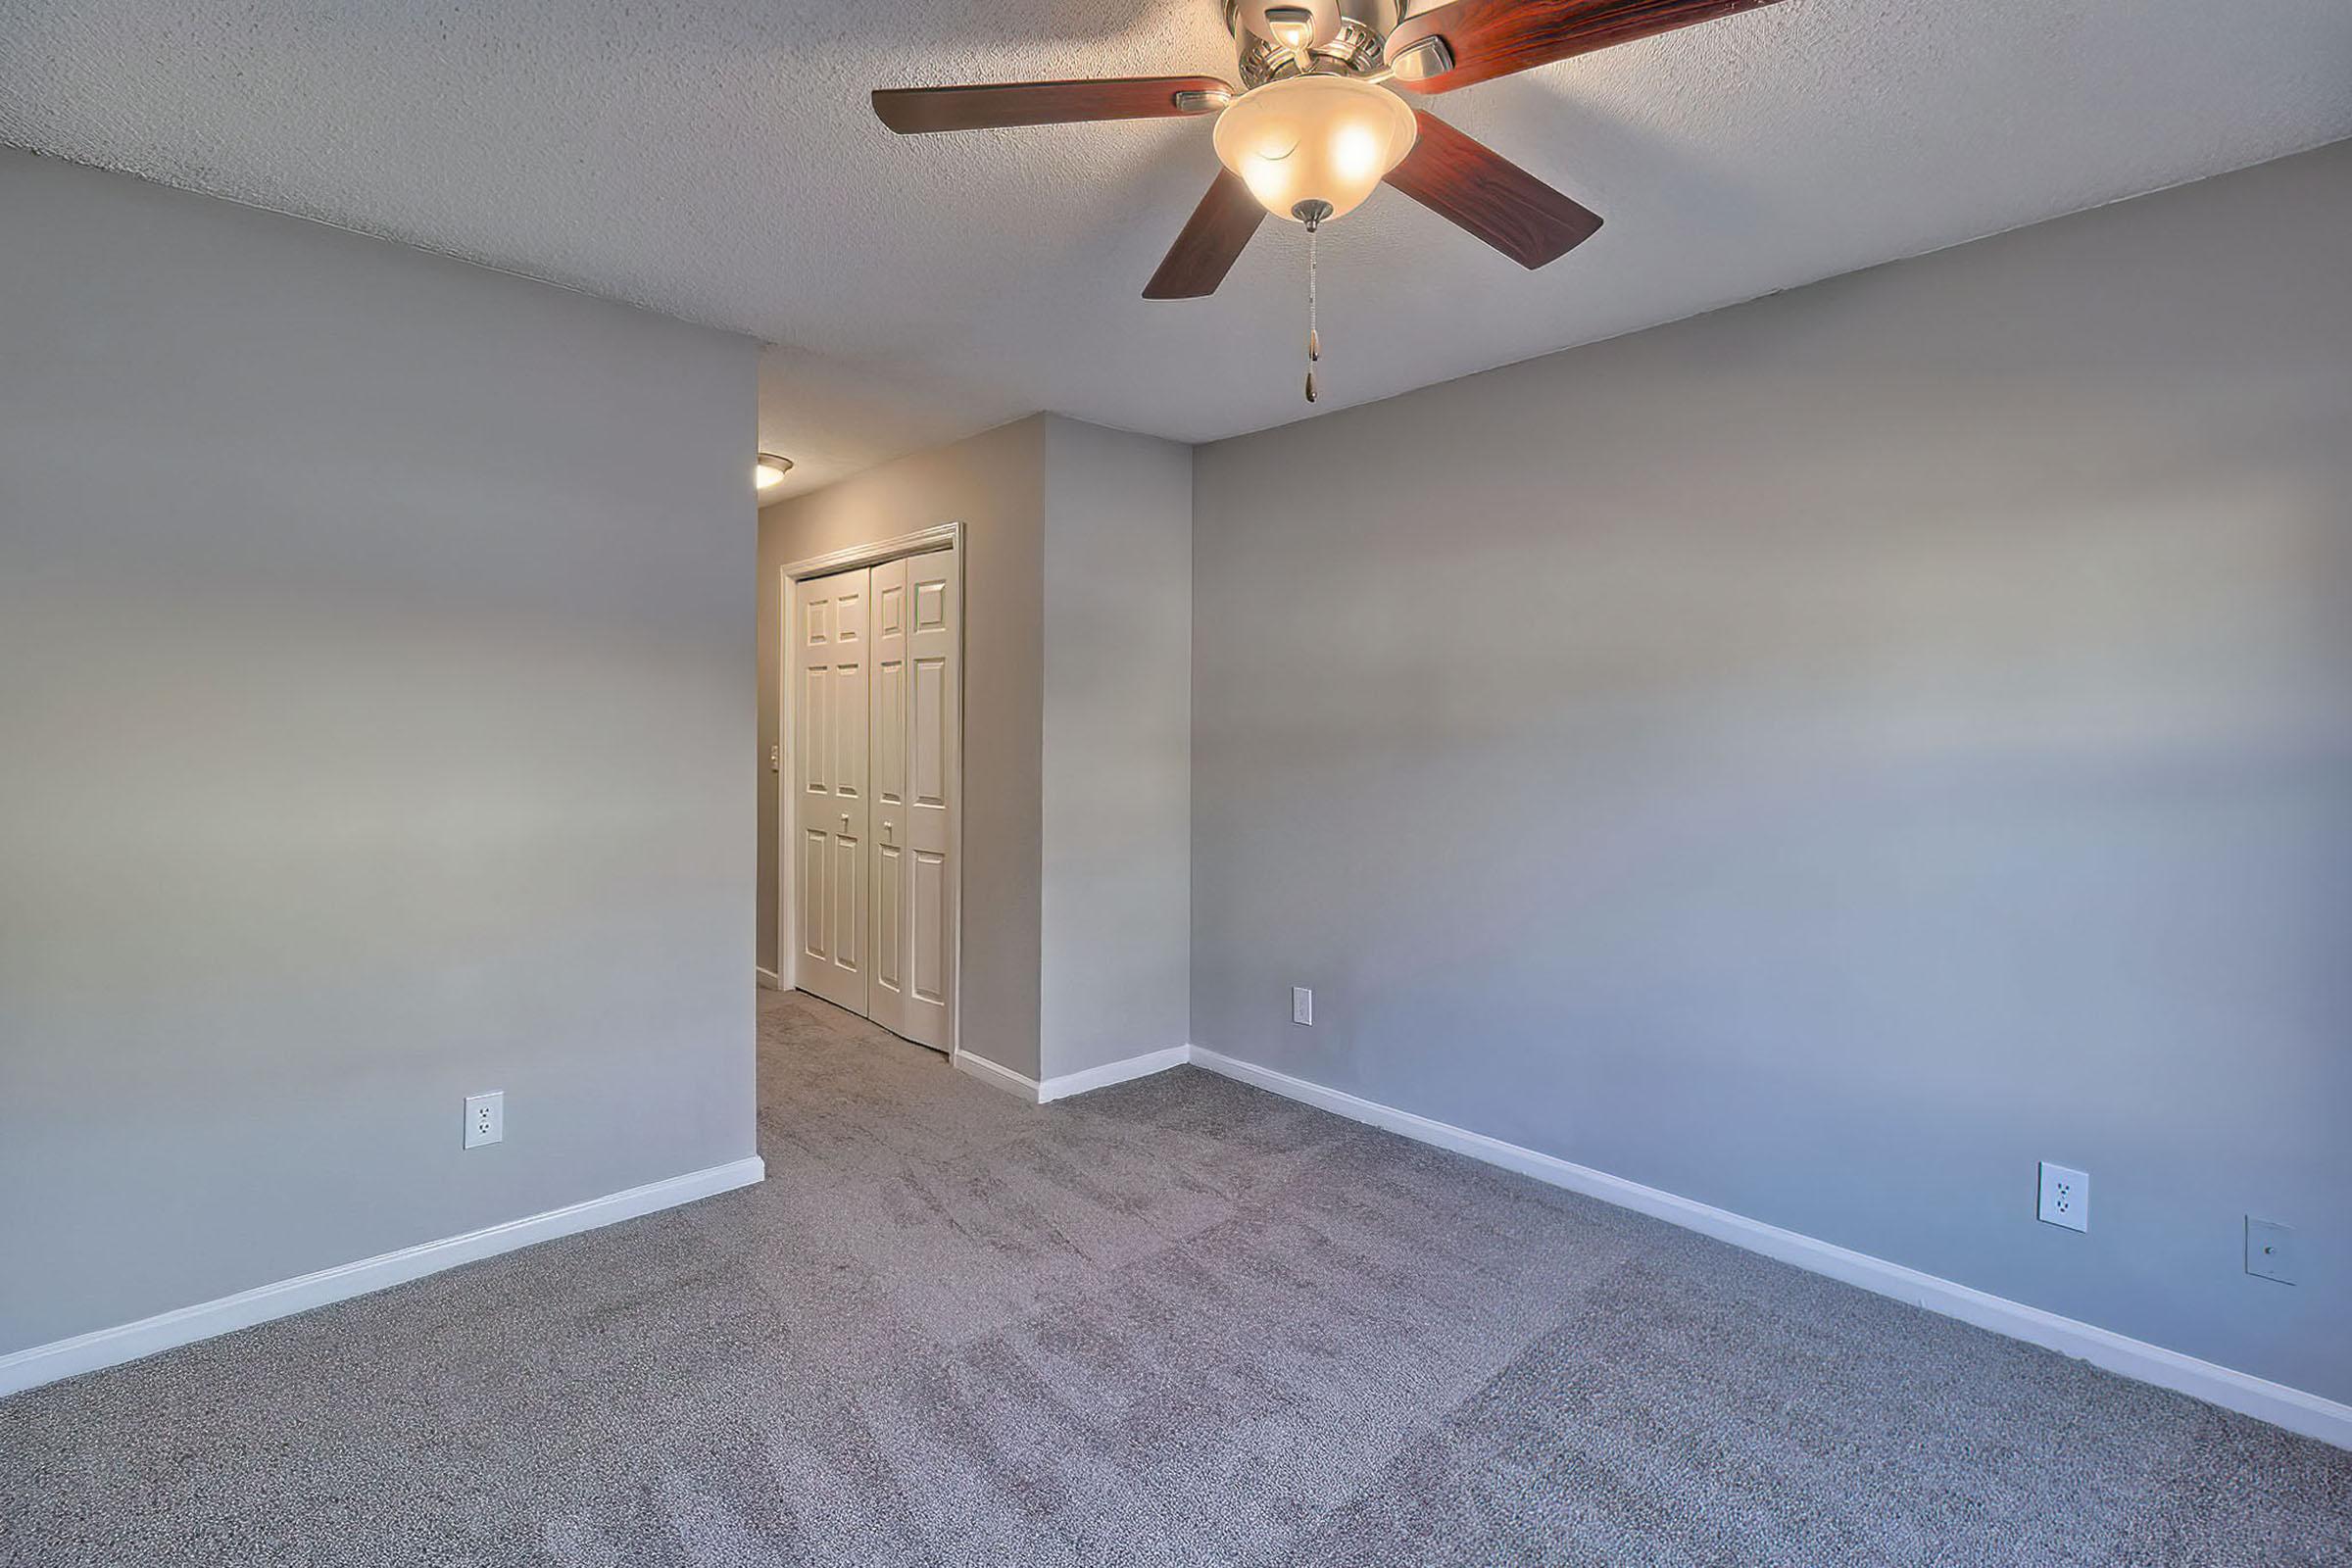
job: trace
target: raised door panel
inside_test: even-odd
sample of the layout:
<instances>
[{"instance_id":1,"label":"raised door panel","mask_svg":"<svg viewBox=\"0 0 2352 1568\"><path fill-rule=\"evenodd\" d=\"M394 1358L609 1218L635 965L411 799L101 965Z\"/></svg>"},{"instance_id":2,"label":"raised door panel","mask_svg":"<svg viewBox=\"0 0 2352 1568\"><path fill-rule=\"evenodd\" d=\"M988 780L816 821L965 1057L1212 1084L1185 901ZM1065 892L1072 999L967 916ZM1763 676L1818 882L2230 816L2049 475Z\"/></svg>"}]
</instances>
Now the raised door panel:
<instances>
[{"instance_id":1,"label":"raised door panel","mask_svg":"<svg viewBox=\"0 0 2352 1568\"><path fill-rule=\"evenodd\" d=\"M914 1003L945 1009L947 1004L951 956L946 945L953 928L954 915L945 856L917 851L911 858L911 896L908 902L911 942L908 994Z\"/></svg>"}]
</instances>

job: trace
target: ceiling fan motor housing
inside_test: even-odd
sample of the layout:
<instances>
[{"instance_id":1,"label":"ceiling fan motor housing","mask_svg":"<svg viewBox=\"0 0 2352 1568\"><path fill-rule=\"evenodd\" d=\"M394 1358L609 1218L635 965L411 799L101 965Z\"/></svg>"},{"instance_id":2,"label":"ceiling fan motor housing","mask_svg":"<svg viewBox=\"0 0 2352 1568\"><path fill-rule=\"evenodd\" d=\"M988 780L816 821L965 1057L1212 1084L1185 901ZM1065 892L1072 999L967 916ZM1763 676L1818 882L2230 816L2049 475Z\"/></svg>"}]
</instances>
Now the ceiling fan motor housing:
<instances>
[{"instance_id":1,"label":"ceiling fan motor housing","mask_svg":"<svg viewBox=\"0 0 2352 1568\"><path fill-rule=\"evenodd\" d=\"M1403 0L1223 0L1227 24L1235 39L1239 72L1246 89L1305 74L1366 75L1381 70L1384 40L1402 16ZM1287 40L1305 39L1302 47Z\"/></svg>"}]
</instances>

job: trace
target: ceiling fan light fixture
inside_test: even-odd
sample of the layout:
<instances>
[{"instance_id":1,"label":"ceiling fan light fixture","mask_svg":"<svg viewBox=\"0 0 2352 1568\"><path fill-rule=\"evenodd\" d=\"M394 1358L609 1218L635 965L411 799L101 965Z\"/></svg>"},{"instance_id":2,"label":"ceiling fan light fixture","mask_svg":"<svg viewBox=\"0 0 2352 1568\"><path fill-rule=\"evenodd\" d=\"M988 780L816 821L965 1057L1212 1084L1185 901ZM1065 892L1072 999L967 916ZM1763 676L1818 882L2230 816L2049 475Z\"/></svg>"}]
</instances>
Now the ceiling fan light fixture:
<instances>
[{"instance_id":1,"label":"ceiling fan light fixture","mask_svg":"<svg viewBox=\"0 0 2352 1568\"><path fill-rule=\"evenodd\" d=\"M1304 221L1309 212L1321 219L1342 217L1356 207L1411 150L1418 132L1413 113L1397 95L1381 86L1347 76L1317 74L1269 81L1235 100L1219 117L1212 136L1218 157L1270 214Z\"/></svg>"}]
</instances>

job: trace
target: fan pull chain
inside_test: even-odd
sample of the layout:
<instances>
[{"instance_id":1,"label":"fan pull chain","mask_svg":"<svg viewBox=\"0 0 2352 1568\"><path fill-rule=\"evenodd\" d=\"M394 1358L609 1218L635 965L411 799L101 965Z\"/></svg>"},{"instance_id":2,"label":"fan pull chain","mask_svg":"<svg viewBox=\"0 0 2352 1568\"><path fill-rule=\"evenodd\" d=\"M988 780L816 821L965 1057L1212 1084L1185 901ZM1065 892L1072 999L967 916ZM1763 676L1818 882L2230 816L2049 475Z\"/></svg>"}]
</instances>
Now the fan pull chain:
<instances>
[{"instance_id":1,"label":"fan pull chain","mask_svg":"<svg viewBox=\"0 0 2352 1568\"><path fill-rule=\"evenodd\" d=\"M1306 343L1307 367L1304 387L1305 400L1311 404L1318 400L1314 367L1319 360L1319 338L1317 322L1317 285L1318 281L1317 241L1320 220L1309 219L1305 223L1308 236L1307 302L1308 329Z\"/></svg>"}]
</instances>

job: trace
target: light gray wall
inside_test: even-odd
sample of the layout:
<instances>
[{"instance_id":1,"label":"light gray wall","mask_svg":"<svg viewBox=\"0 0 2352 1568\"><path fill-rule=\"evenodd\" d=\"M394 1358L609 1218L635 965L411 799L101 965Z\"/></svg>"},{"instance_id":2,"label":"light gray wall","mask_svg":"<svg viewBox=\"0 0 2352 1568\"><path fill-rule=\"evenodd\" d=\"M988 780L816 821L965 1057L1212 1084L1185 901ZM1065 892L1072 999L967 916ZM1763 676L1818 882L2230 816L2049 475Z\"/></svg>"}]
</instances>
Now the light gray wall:
<instances>
[{"instance_id":1,"label":"light gray wall","mask_svg":"<svg viewBox=\"0 0 2352 1568\"><path fill-rule=\"evenodd\" d=\"M963 1050L1031 1077L1038 1073L1042 824L1044 417L1033 417L941 449L914 455L831 486L768 506L760 513L759 806L759 891L761 965L775 967L776 777L765 760L776 740L780 568L787 564L954 521L964 524L963 835L960 1028Z\"/></svg>"},{"instance_id":2,"label":"light gray wall","mask_svg":"<svg viewBox=\"0 0 2352 1568\"><path fill-rule=\"evenodd\" d=\"M1194 1040L1211 1048L2343 1400L2352 1391L2352 143L1200 452L1196 465ZM2290 1289L2241 1273L2239 1220L2248 1210L2300 1228L2306 1279ZM2081 1236L2034 1221L2036 1159L2089 1170L2093 1226ZM1316 1027L1287 1023L1291 984L1317 989Z\"/></svg>"},{"instance_id":3,"label":"light gray wall","mask_svg":"<svg viewBox=\"0 0 2352 1568\"><path fill-rule=\"evenodd\" d=\"M1190 758L1192 457L1185 446L1054 417L1046 426L1044 800L1041 1077L1055 1077L1187 1042L1190 999Z\"/></svg>"},{"instance_id":4,"label":"light gray wall","mask_svg":"<svg viewBox=\"0 0 2352 1568\"><path fill-rule=\"evenodd\" d=\"M16 153L0 153L0 1353L750 1155L754 1151L749 780L754 344L318 226ZM462 1098L505 1090L507 1142L461 1152Z\"/></svg>"}]
</instances>

